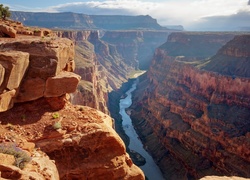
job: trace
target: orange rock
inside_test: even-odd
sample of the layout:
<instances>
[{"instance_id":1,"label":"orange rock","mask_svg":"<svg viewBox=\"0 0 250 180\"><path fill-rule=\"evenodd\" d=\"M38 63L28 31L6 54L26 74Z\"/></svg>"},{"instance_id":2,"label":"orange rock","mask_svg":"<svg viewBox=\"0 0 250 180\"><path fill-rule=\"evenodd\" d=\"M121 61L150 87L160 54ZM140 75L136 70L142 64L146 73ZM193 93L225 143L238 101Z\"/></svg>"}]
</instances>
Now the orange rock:
<instances>
[{"instance_id":1,"label":"orange rock","mask_svg":"<svg viewBox=\"0 0 250 180\"><path fill-rule=\"evenodd\" d=\"M75 92L78 84L80 80L80 76L71 72L68 72L64 71L59 74L53 77L48 78L46 82L46 85L44 95L46 97L57 97L62 96L62 95L67 93L71 93Z\"/></svg>"},{"instance_id":2,"label":"orange rock","mask_svg":"<svg viewBox=\"0 0 250 180\"><path fill-rule=\"evenodd\" d=\"M17 33L15 29L9 26L2 24L0 26L0 32L1 32L8 37L13 38L17 37L16 36L16 32Z\"/></svg>"}]
</instances>

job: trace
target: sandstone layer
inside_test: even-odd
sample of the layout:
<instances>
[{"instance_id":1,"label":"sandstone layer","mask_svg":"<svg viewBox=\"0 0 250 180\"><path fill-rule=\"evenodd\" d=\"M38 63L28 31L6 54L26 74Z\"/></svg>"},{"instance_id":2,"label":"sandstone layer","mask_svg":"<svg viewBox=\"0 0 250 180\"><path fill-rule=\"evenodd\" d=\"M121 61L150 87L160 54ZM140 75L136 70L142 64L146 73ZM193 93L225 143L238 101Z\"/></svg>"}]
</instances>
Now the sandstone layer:
<instances>
[{"instance_id":1,"label":"sandstone layer","mask_svg":"<svg viewBox=\"0 0 250 180\"><path fill-rule=\"evenodd\" d=\"M174 34L170 36L168 42L156 50L150 69L146 75L142 77L135 93L132 115L133 121L146 147L153 155L164 174L166 179L186 179L193 178L197 179L209 175L217 175L236 176L249 178L250 160L250 150L249 135L250 130L249 117L249 103L250 95L247 89L250 87L250 81L247 74L243 77L233 76L225 76L224 73L201 70L202 66L205 70L209 61L207 59L215 49L206 51L205 48L212 47L213 42L225 42L226 37L220 34L213 39L211 35L193 34L189 35L185 33L180 35ZM238 50L230 44L239 43L239 39L246 39L242 42L248 42L249 36L243 36L236 38L219 50L219 53L224 52L238 60L239 54L244 54L244 58L248 51L244 50L243 46L237 46ZM226 66L231 67L226 58L221 60ZM189 51L196 47L196 51ZM197 42L191 45L192 40ZM203 40L207 41L207 47ZM200 61L201 56L205 59ZM198 54L203 51L207 53ZM214 59L212 57L211 64Z\"/></svg>"},{"instance_id":2,"label":"sandstone layer","mask_svg":"<svg viewBox=\"0 0 250 180\"><path fill-rule=\"evenodd\" d=\"M6 72L1 77L0 94L1 92L1 111L5 111L12 107L14 102L23 102L35 100L44 97L57 97L67 93L71 93L74 92L81 77L71 72L74 70L74 46L71 40L65 39L60 39L48 37L42 39L38 37L29 36L25 39L2 39L0 47L0 62L2 71Z\"/></svg>"},{"instance_id":3,"label":"sandstone layer","mask_svg":"<svg viewBox=\"0 0 250 180\"><path fill-rule=\"evenodd\" d=\"M148 69L155 50L156 48L165 42L166 42L167 38L170 33L170 31L166 31L146 30L133 30L129 31L108 31L103 35L102 40L103 40L111 44L116 46L117 52L122 56L124 60L123 61L128 65L133 67L137 69Z\"/></svg>"},{"instance_id":4,"label":"sandstone layer","mask_svg":"<svg viewBox=\"0 0 250 180\"><path fill-rule=\"evenodd\" d=\"M95 109L85 106L74 106L68 102L66 104L61 110L55 112L51 110L51 108L46 99L42 98L35 101L23 103L16 105L10 110L0 114L0 118L2 121L2 126L7 130L11 123L12 132L23 136L27 141L32 142L52 159L54 160L59 172L60 179L144 179L144 176L142 172L138 167L134 165L132 161L126 152L124 143L116 133L113 128L113 120L107 115Z\"/></svg>"},{"instance_id":5,"label":"sandstone layer","mask_svg":"<svg viewBox=\"0 0 250 180\"><path fill-rule=\"evenodd\" d=\"M68 93L75 92L81 76L87 79L93 83L97 93L101 91L97 85L96 68L92 52L88 53L83 51L80 55L83 57L90 55L90 67L86 63L86 68L81 67L82 74L80 76L72 72L75 68L74 57L75 57L74 44L71 40L48 36L35 37L34 34L30 35L23 35L18 33L16 38L1 38L0 51L0 105L1 109L0 118L1 122L0 131L0 153L0 159L6 159L0 163L1 179L116 179L144 179L144 174L132 161L126 152L125 145L113 129L113 120L107 115L95 109L83 106L73 106L69 101L70 96ZM32 160L26 161L24 170L19 166L24 162L19 160L19 151L27 151L28 155L32 156ZM15 143L13 159L13 150L5 152L5 143ZM91 98L86 93L84 98ZM34 146L41 150L35 150ZM47 156L54 160L52 162ZM80 82L84 85L85 82Z\"/></svg>"}]
</instances>

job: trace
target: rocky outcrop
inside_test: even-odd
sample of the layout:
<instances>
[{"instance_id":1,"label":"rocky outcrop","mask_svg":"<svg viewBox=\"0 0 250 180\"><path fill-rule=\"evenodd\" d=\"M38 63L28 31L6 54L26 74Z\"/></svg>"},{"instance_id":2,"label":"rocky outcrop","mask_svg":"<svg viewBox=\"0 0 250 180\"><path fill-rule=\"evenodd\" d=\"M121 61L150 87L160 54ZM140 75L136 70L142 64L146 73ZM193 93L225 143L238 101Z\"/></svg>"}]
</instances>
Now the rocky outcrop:
<instances>
[{"instance_id":1,"label":"rocky outcrop","mask_svg":"<svg viewBox=\"0 0 250 180\"><path fill-rule=\"evenodd\" d=\"M187 33L177 38L176 34L169 37L168 42L156 50L149 72L142 78L135 93L132 115L133 122L137 129L148 150L152 153L164 174L166 179L187 179L191 177L196 179L210 175L218 175L237 176L249 178L250 158L249 130L249 99L250 95L247 90L250 85L250 81L248 78L225 76L219 72L215 73L210 71L200 70L201 67L206 67L207 61L196 61L203 57L205 58L210 56L211 49L205 54L198 54L204 50L202 44L207 35L193 35L188 38ZM229 44L239 43L239 39L249 39L246 36L236 38L223 47L219 52L229 52L224 49L234 48ZM220 34L214 39L206 38L212 43L215 41L220 42L224 35ZM202 41L197 45L193 44L190 47L185 45L193 41L199 42L199 38ZM234 50L231 52L246 52L239 46L236 47L242 50ZM196 46L197 57L194 51L188 51L188 48L192 49ZM240 53L229 53L236 58ZM220 60L227 65L227 59ZM213 47L208 44L208 47Z\"/></svg>"},{"instance_id":2,"label":"rocky outcrop","mask_svg":"<svg viewBox=\"0 0 250 180\"><path fill-rule=\"evenodd\" d=\"M71 93L74 92L81 77L71 72L74 70L74 46L71 40L65 39L60 39L48 37L43 39L36 38L32 38L28 38L24 40L3 40L0 46L0 62L3 76L1 78L1 84L0 88L1 98L1 111L9 110L12 107L14 102L23 102L35 100L44 97L57 97L67 93Z\"/></svg>"},{"instance_id":3,"label":"rocky outcrop","mask_svg":"<svg viewBox=\"0 0 250 180\"><path fill-rule=\"evenodd\" d=\"M1 23L0 28L0 37L15 38L20 34L44 37L45 36L52 36L52 31L48 29L44 28L32 27L28 27L24 26L21 22L17 22L12 20L0 20Z\"/></svg>"},{"instance_id":4,"label":"rocky outcrop","mask_svg":"<svg viewBox=\"0 0 250 180\"><path fill-rule=\"evenodd\" d=\"M13 28L4 24L1 24L0 27L0 37L6 37L15 38L16 36L16 30Z\"/></svg>"},{"instance_id":5,"label":"rocky outcrop","mask_svg":"<svg viewBox=\"0 0 250 180\"><path fill-rule=\"evenodd\" d=\"M5 129L12 128L12 133L20 135L29 141L31 141L44 152L49 155L50 158L54 160L59 172L60 179L133 179L144 179L144 175L140 169L132 163L132 161L126 152L124 143L116 133L113 128L113 120L107 115L95 109L85 106L74 106L67 101L66 105L61 109L57 111L51 111L51 108L44 97L37 100L16 105L10 110L0 114L0 118L2 121L2 125Z\"/></svg>"},{"instance_id":6,"label":"rocky outcrop","mask_svg":"<svg viewBox=\"0 0 250 180\"><path fill-rule=\"evenodd\" d=\"M54 162L43 152L35 147L35 143L27 142L24 137L16 134L11 130L14 130L14 126L10 125L5 126L0 124L0 161L0 178L4 180L7 179L19 179L23 180L30 179L50 179L59 180L59 176L57 168Z\"/></svg>"},{"instance_id":7,"label":"rocky outcrop","mask_svg":"<svg viewBox=\"0 0 250 180\"><path fill-rule=\"evenodd\" d=\"M58 37L67 38L68 38L74 41L84 41L88 40L92 32L93 31L84 30L86 31L55 31L55 33Z\"/></svg>"},{"instance_id":8,"label":"rocky outcrop","mask_svg":"<svg viewBox=\"0 0 250 180\"><path fill-rule=\"evenodd\" d=\"M133 29L167 29L162 27L158 24L156 20L149 16L123 16L115 15L111 16L107 15L88 15L68 12L60 13L44 13L24 12L12 11L11 18L17 21L24 23L25 25L51 28L70 29L87 29L85 30L92 29L103 29L110 30Z\"/></svg>"}]
</instances>

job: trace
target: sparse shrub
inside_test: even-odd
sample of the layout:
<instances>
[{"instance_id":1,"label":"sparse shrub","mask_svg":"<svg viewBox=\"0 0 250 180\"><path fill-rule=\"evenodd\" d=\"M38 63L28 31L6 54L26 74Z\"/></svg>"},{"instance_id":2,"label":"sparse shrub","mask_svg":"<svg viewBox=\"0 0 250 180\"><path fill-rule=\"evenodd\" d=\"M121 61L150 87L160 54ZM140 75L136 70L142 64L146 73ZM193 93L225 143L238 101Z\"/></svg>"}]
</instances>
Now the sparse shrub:
<instances>
[{"instance_id":1,"label":"sparse shrub","mask_svg":"<svg viewBox=\"0 0 250 180\"><path fill-rule=\"evenodd\" d=\"M31 161L31 157L24 151L20 148L18 147L13 143L1 143L0 146L0 153L6 154L13 155L15 159L15 163L12 165L14 165L20 168L21 169L23 169L27 163Z\"/></svg>"},{"instance_id":2,"label":"sparse shrub","mask_svg":"<svg viewBox=\"0 0 250 180\"><path fill-rule=\"evenodd\" d=\"M53 127L55 130L60 129L62 128L61 123L62 122L55 122L53 126Z\"/></svg>"},{"instance_id":3,"label":"sparse shrub","mask_svg":"<svg viewBox=\"0 0 250 180\"><path fill-rule=\"evenodd\" d=\"M9 122L6 126L7 129L10 130L14 130L14 126L10 123Z\"/></svg>"},{"instance_id":4,"label":"sparse shrub","mask_svg":"<svg viewBox=\"0 0 250 180\"><path fill-rule=\"evenodd\" d=\"M56 119L60 117L58 116L60 116L58 112L56 112L52 114L53 119Z\"/></svg>"},{"instance_id":5,"label":"sparse shrub","mask_svg":"<svg viewBox=\"0 0 250 180\"><path fill-rule=\"evenodd\" d=\"M39 33L40 31L40 29L36 29L35 28L34 33Z\"/></svg>"},{"instance_id":6,"label":"sparse shrub","mask_svg":"<svg viewBox=\"0 0 250 180\"><path fill-rule=\"evenodd\" d=\"M11 11L10 13L9 7L5 6L4 8L3 4L0 4L0 19L6 20L5 19L11 16Z\"/></svg>"},{"instance_id":7,"label":"sparse shrub","mask_svg":"<svg viewBox=\"0 0 250 180\"><path fill-rule=\"evenodd\" d=\"M25 122L26 120L26 115L24 113L21 117L22 121Z\"/></svg>"}]
</instances>

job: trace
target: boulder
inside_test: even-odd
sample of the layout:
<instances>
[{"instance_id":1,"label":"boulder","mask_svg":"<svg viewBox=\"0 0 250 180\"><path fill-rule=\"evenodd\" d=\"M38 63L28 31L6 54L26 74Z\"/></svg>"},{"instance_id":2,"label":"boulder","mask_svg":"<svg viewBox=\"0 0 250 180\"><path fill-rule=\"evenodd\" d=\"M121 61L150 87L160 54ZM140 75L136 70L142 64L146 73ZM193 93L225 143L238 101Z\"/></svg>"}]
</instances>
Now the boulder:
<instances>
[{"instance_id":1,"label":"boulder","mask_svg":"<svg viewBox=\"0 0 250 180\"><path fill-rule=\"evenodd\" d=\"M0 26L0 31L2 35L3 33L3 35L11 38L15 38L17 33L15 29L9 26L2 24Z\"/></svg>"},{"instance_id":2,"label":"boulder","mask_svg":"<svg viewBox=\"0 0 250 180\"><path fill-rule=\"evenodd\" d=\"M15 159L13 155L6 154L0 153L0 160L1 164L9 165L13 165L15 163Z\"/></svg>"},{"instance_id":3,"label":"boulder","mask_svg":"<svg viewBox=\"0 0 250 180\"><path fill-rule=\"evenodd\" d=\"M58 76L48 78L46 82L46 86L44 94L44 97L58 97L62 95L67 93L71 93L75 92L78 84L80 80L80 76L71 72L68 72L64 71L57 75Z\"/></svg>"}]
</instances>

